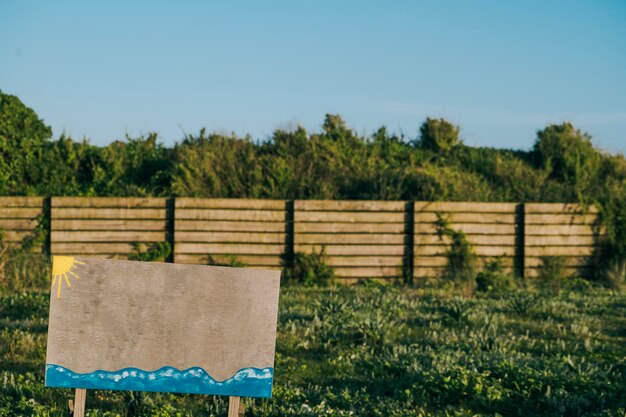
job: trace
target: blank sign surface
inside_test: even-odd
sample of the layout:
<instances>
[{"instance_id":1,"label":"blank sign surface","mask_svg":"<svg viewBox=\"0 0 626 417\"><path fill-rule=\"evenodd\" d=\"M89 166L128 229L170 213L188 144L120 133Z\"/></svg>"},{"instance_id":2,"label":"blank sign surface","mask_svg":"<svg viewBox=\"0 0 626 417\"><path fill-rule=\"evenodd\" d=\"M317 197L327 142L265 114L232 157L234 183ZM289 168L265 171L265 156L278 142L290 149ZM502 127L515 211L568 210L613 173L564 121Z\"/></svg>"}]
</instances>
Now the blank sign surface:
<instances>
[{"instance_id":1,"label":"blank sign surface","mask_svg":"<svg viewBox=\"0 0 626 417\"><path fill-rule=\"evenodd\" d=\"M175 392L260 397L270 397L272 388L280 273L276 271L217 267L54 256L46 367L46 386L59 387Z\"/></svg>"}]
</instances>

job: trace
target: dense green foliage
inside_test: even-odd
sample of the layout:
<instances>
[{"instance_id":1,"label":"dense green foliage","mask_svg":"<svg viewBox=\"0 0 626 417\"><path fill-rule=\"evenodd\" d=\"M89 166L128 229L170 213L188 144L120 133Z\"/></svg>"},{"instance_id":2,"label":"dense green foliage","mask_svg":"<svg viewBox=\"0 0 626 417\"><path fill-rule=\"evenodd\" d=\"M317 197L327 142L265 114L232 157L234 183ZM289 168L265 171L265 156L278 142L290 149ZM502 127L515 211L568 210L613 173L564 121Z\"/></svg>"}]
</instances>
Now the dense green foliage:
<instances>
[{"instance_id":1,"label":"dense green foliage","mask_svg":"<svg viewBox=\"0 0 626 417\"><path fill-rule=\"evenodd\" d=\"M626 410L626 296L607 291L566 292L559 295L526 293L471 299L457 298L441 293L390 287L354 287L318 289L291 287L281 290L274 395L271 400L244 400L248 408L246 416L521 416L623 416ZM0 293L0 416L65 416L72 390L43 388L48 301L49 295L43 291ZM146 393L141 396L125 392L89 391L87 405L90 416L226 416L226 402L220 397Z\"/></svg>"},{"instance_id":2,"label":"dense green foliage","mask_svg":"<svg viewBox=\"0 0 626 417\"><path fill-rule=\"evenodd\" d=\"M211 133L202 130L196 135L188 135L171 148L159 142L156 134L114 142L102 147L63 136L53 140L50 128L15 97L0 93L0 194L4 195L171 196L290 198L441 200L537 202L563 202L597 198L609 187L613 196L626 180L626 162L622 155L607 155L594 148L588 135L577 130L569 123L550 126L539 132L535 147L528 152L464 146L459 139L459 128L441 119L427 119L415 139L394 135L382 127L368 137L358 136L338 115L327 115L319 133L310 133L299 127L292 131L276 130L267 140L255 141L250 138Z\"/></svg>"}]
</instances>

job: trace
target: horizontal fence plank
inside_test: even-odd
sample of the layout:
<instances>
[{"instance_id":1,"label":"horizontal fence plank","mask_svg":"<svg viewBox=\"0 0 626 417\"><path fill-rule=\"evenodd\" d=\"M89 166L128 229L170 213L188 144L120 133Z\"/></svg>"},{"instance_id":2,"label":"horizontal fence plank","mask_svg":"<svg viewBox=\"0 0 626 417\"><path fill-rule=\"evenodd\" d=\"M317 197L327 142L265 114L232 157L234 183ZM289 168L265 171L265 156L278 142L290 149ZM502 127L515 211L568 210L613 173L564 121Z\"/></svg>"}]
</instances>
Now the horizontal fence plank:
<instances>
[{"instance_id":1,"label":"horizontal fence plank","mask_svg":"<svg viewBox=\"0 0 626 417\"><path fill-rule=\"evenodd\" d=\"M407 203L402 201L348 201L326 200L296 200L294 203L294 207L296 211L358 211L381 212L389 211L394 212L404 212Z\"/></svg>"},{"instance_id":2,"label":"horizontal fence plank","mask_svg":"<svg viewBox=\"0 0 626 417\"><path fill-rule=\"evenodd\" d=\"M14 230L31 230L38 226L38 221L35 219L4 219L0 218L0 229L5 230L9 229Z\"/></svg>"},{"instance_id":3,"label":"horizontal fence plank","mask_svg":"<svg viewBox=\"0 0 626 417\"><path fill-rule=\"evenodd\" d=\"M282 210L255 210L243 209L239 210L219 209L179 209L174 211L176 219L201 220L215 220L248 221L286 222L286 211Z\"/></svg>"},{"instance_id":4,"label":"horizontal fence plank","mask_svg":"<svg viewBox=\"0 0 626 417\"><path fill-rule=\"evenodd\" d=\"M230 243L274 243L285 244L286 240L286 235L283 233L268 233L246 232L208 232L186 231L179 231L175 233L175 243L183 242Z\"/></svg>"},{"instance_id":5,"label":"horizontal fence plank","mask_svg":"<svg viewBox=\"0 0 626 417\"><path fill-rule=\"evenodd\" d=\"M51 253L57 255L63 254L84 255L98 254L111 255L126 255L133 252L133 247L131 243L103 243L99 242L89 243L75 243L51 242ZM146 249L146 245L142 245L142 249Z\"/></svg>"},{"instance_id":6,"label":"horizontal fence plank","mask_svg":"<svg viewBox=\"0 0 626 417\"><path fill-rule=\"evenodd\" d=\"M3 233L3 238L5 242L22 242L26 237L27 239L30 235L31 237L33 233L32 231L22 231L8 230L4 230Z\"/></svg>"},{"instance_id":7,"label":"horizontal fence plank","mask_svg":"<svg viewBox=\"0 0 626 417\"><path fill-rule=\"evenodd\" d=\"M194 198L186 198L180 197L175 199L175 206L177 209L190 208L203 208L226 209L247 209L270 210L285 210L287 202L286 200L273 200L251 199L216 199Z\"/></svg>"},{"instance_id":8,"label":"horizontal fence plank","mask_svg":"<svg viewBox=\"0 0 626 417\"><path fill-rule=\"evenodd\" d=\"M392 212L337 212L315 211L296 211L294 214L294 221L299 222L332 222L355 223L363 222L368 223L404 223L405 214L401 212L396 213Z\"/></svg>"},{"instance_id":9,"label":"horizontal fence plank","mask_svg":"<svg viewBox=\"0 0 626 417\"><path fill-rule=\"evenodd\" d=\"M150 197L146 198L140 197L52 197L50 205L54 208L64 207L71 208L71 207L78 208L165 208L166 204L166 198L160 198Z\"/></svg>"},{"instance_id":10,"label":"horizontal fence plank","mask_svg":"<svg viewBox=\"0 0 626 417\"><path fill-rule=\"evenodd\" d=\"M387 233L404 234L406 227L404 223L338 223L332 222L320 223L314 222L308 223L294 222L294 231L296 234L303 233L361 233Z\"/></svg>"},{"instance_id":11,"label":"horizontal fence plank","mask_svg":"<svg viewBox=\"0 0 626 417\"><path fill-rule=\"evenodd\" d=\"M448 265L449 259L448 257L443 255L437 256L421 256L417 255L419 256L415 256L413 260L414 266L431 266L444 267ZM507 257L480 257L476 260L478 265L483 265L489 262L499 259L503 266L512 267L515 261L515 258L511 256Z\"/></svg>"},{"instance_id":12,"label":"horizontal fence plank","mask_svg":"<svg viewBox=\"0 0 626 417\"><path fill-rule=\"evenodd\" d=\"M581 236L575 235L571 235L539 236L531 235L525 237L526 246L593 246L597 243L595 237L591 235L585 235Z\"/></svg>"},{"instance_id":13,"label":"horizontal fence plank","mask_svg":"<svg viewBox=\"0 0 626 417\"><path fill-rule=\"evenodd\" d=\"M38 216L43 214L43 211L41 207L25 207L27 208L19 207L10 207L6 208L4 207L0 207L0 218L30 219L35 218Z\"/></svg>"},{"instance_id":14,"label":"horizontal fence plank","mask_svg":"<svg viewBox=\"0 0 626 417\"><path fill-rule=\"evenodd\" d=\"M414 210L417 212L454 212L485 213L514 213L518 203L490 203L468 202L414 202Z\"/></svg>"},{"instance_id":15,"label":"horizontal fence plank","mask_svg":"<svg viewBox=\"0 0 626 417\"><path fill-rule=\"evenodd\" d=\"M244 231L249 232L285 232L287 228L285 223L277 222L251 222L229 221L222 221L184 220L177 219L175 222L175 229L177 233L182 231L229 232L240 232Z\"/></svg>"},{"instance_id":16,"label":"horizontal fence plank","mask_svg":"<svg viewBox=\"0 0 626 417\"><path fill-rule=\"evenodd\" d=\"M34 207L41 208L44 203L44 197L23 197L19 196L15 197L0 197L0 208L12 208L10 207L19 208Z\"/></svg>"},{"instance_id":17,"label":"horizontal fence plank","mask_svg":"<svg viewBox=\"0 0 626 417\"><path fill-rule=\"evenodd\" d=\"M565 266L574 267L591 265L592 258L585 256L578 257L574 256L569 256L565 257L561 257L562 261ZM541 257L527 257L525 260L525 268L537 268L543 266L543 261Z\"/></svg>"},{"instance_id":18,"label":"horizontal fence plank","mask_svg":"<svg viewBox=\"0 0 626 417\"><path fill-rule=\"evenodd\" d=\"M51 240L54 242L133 242L156 242L165 241L166 237L166 232L138 231L52 231L51 233Z\"/></svg>"},{"instance_id":19,"label":"horizontal fence plank","mask_svg":"<svg viewBox=\"0 0 626 417\"><path fill-rule=\"evenodd\" d=\"M567 213L594 214L599 212L595 206L584 207L578 204L549 203L524 203L524 210L526 214L533 213L559 213L557 214Z\"/></svg>"},{"instance_id":20,"label":"horizontal fence plank","mask_svg":"<svg viewBox=\"0 0 626 417\"><path fill-rule=\"evenodd\" d=\"M502 256L515 256L516 248L513 246L474 246L473 249L475 254L479 256L489 256L493 257ZM414 248L414 254L419 255L426 255L441 256L446 254L450 246L440 245L437 246L427 245L425 246L418 246Z\"/></svg>"},{"instance_id":21,"label":"horizontal fence plank","mask_svg":"<svg viewBox=\"0 0 626 417\"><path fill-rule=\"evenodd\" d=\"M444 276L447 271L445 267L415 267L413 275L414 278L440 278ZM510 273L513 273L513 269L510 267L504 267L503 271Z\"/></svg>"},{"instance_id":22,"label":"horizontal fence plank","mask_svg":"<svg viewBox=\"0 0 626 417\"><path fill-rule=\"evenodd\" d=\"M583 224L592 225L598 220L598 216L594 214L581 215L577 214L567 214L557 213L555 214L526 214L524 219L526 224L535 224L544 225L547 227L554 224L567 225Z\"/></svg>"},{"instance_id":23,"label":"horizontal fence plank","mask_svg":"<svg viewBox=\"0 0 626 417\"><path fill-rule=\"evenodd\" d=\"M175 253L175 263L208 264L214 264L229 265L233 259L233 258L227 255L212 255L212 256L205 254L181 254ZM238 255L233 257L235 261L251 266L282 266L283 260L281 256L249 255Z\"/></svg>"},{"instance_id":24,"label":"horizontal fence plank","mask_svg":"<svg viewBox=\"0 0 626 417\"><path fill-rule=\"evenodd\" d=\"M456 223L449 226L456 231L461 231L467 234L498 235L512 235L516 233L516 225L512 224L510 225L506 224L486 224L464 223ZM417 234L423 233L428 234L437 234L437 229L434 224L422 223L414 224L414 232Z\"/></svg>"},{"instance_id":25,"label":"horizontal fence plank","mask_svg":"<svg viewBox=\"0 0 626 417\"><path fill-rule=\"evenodd\" d=\"M368 244L384 244L401 245L405 244L405 236L401 234L313 234L299 233L294 236L295 244L353 244L357 245Z\"/></svg>"},{"instance_id":26,"label":"horizontal fence plank","mask_svg":"<svg viewBox=\"0 0 626 417\"><path fill-rule=\"evenodd\" d=\"M365 267L370 266L389 266L402 267L403 259L401 256L360 256L335 256L323 258L326 264L334 267L337 266Z\"/></svg>"},{"instance_id":27,"label":"horizontal fence plank","mask_svg":"<svg viewBox=\"0 0 626 417\"><path fill-rule=\"evenodd\" d=\"M525 236L534 235L542 236L547 235L577 235L581 236L586 235L593 235L597 233L592 226L586 225L552 225L548 226L544 225L525 225Z\"/></svg>"},{"instance_id":28,"label":"horizontal fence plank","mask_svg":"<svg viewBox=\"0 0 626 417\"><path fill-rule=\"evenodd\" d=\"M362 267L358 268L348 267L335 267L334 272L335 276L340 278L343 277L359 277L363 278L386 277L391 277L396 278L402 274L401 268L391 267Z\"/></svg>"},{"instance_id":29,"label":"horizontal fence plank","mask_svg":"<svg viewBox=\"0 0 626 417\"><path fill-rule=\"evenodd\" d=\"M82 230L86 231L93 230L113 230L136 231L165 231L166 225L165 219L157 220L125 219L101 219L97 220L91 219L55 219L51 221L51 230Z\"/></svg>"},{"instance_id":30,"label":"horizontal fence plank","mask_svg":"<svg viewBox=\"0 0 626 417\"><path fill-rule=\"evenodd\" d=\"M554 256L590 256L594 253L595 247L585 246L535 246L533 247L527 247L525 253L527 257Z\"/></svg>"},{"instance_id":31,"label":"horizontal fence plank","mask_svg":"<svg viewBox=\"0 0 626 417\"><path fill-rule=\"evenodd\" d=\"M282 245L250 244L211 243L186 243L182 242L175 245L175 253L200 254L206 254L210 255L215 254L231 254L235 255L242 254L255 254L280 255L284 254L286 250L286 246Z\"/></svg>"},{"instance_id":32,"label":"horizontal fence plank","mask_svg":"<svg viewBox=\"0 0 626 417\"><path fill-rule=\"evenodd\" d=\"M470 235L466 235L468 242L472 245L515 245L516 241L516 235L480 235L472 234ZM436 234L416 234L414 237L414 243L416 246L429 245L447 245L451 244L452 240L450 237L446 236L441 237Z\"/></svg>"},{"instance_id":33,"label":"horizontal fence plank","mask_svg":"<svg viewBox=\"0 0 626 417\"><path fill-rule=\"evenodd\" d=\"M142 208L52 208L51 213L52 219L139 219L166 219L166 209Z\"/></svg>"},{"instance_id":34,"label":"horizontal fence plank","mask_svg":"<svg viewBox=\"0 0 626 417\"><path fill-rule=\"evenodd\" d=\"M325 255L329 256L358 255L367 255L378 256L397 255L402 256L405 252L405 247L400 245L322 245L300 244L295 244L295 252L300 252L309 253L314 252L319 253L323 248Z\"/></svg>"},{"instance_id":35,"label":"horizontal fence plank","mask_svg":"<svg viewBox=\"0 0 626 417\"><path fill-rule=\"evenodd\" d=\"M513 213L454 213L441 213L441 217L449 223L474 223L497 224L514 224L516 221L516 215ZM414 216L414 223L434 223L438 220L437 213L433 212L416 212Z\"/></svg>"},{"instance_id":36,"label":"horizontal fence plank","mask_svg":"<svg viewBox=\"0 0 626 417\"><path fill-rule=\"evenodd\" d=\"M569 276L578 276L589 277L593 275L593 268L585 267L567 267L563 269L564 275ZM525 272L525 277L530 278L538 278L542 272L541 268L528 268Z\"/></svg>"},{"instance_id":37,"label":"horizontal fence plank","mask_svg":"<svg viewBox=\"0 0 626 417\"><path fill-rule=\"evenodd\" d=\"M382 284L397 283L399 278L394 277L388 278L390 277L376 277L372 278L354 277L335 277L331 282L341 285L349 286L350 285L358 285L364 282L374 282Z\"/></svg>"}]
</instances>

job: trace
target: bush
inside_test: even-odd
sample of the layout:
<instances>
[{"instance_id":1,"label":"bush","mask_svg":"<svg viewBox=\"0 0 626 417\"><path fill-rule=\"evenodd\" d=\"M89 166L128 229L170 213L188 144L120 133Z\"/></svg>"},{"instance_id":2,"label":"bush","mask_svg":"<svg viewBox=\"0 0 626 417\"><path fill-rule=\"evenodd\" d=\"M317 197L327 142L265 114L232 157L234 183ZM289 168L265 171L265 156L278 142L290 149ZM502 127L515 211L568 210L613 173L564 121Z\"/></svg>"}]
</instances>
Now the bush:
<instances>
[{"instance_id":1,"label":"bush","mask_svg":"<svg viewBox=\"0 0 626 417\"><path fill-rule=\"evenodd\" d=\"M501 259L496 259L487 263L483 271L479 272L476 277L477 291L480 292L503 293L514 290L516 287L516 283L512 275L506 272L503 267Z\"/></svg>"},{"instance_id":2,"label":"bush","mask_svg":"<svg viewBox=\"0 0 626 417\"><path fill-rule=\"evenodd\" d=\"M459 127L452 124L442 118L438 119L429 118L420 126L420 133L419 146L426 149L442 154L447 154L460 143L459 138Z\"/></svg>"},{"instance_id":3,"label":"bush","mask_svg":"<svg viewBox=\"0 0 626 417\"><path fill-rule=\"evenodd\" d=\"M577 129L570 123L564 123L559 125L551 125L537 133L537 139L533 150L538 166L548 171L550 177L565 183L573 191L573 197L583 201L585 191L589 189L592 184L597 183L599 171L602 163L602 155L594 147L591 142L591 137Z\"/></svg>"},{"instance_id":4,"label":"bush","mask_svg":"<svg viewBox=\"0 0 626 417\"><path fill-rule=\"evenodd\" d=\"M216 266L237 267L242 268L248 265L244 262L239 260L236 255L231 255L227 256L225 261L220 259L213 256L208 256L208 260L207 264L210 265Z\"/></svg>"},{"instance_id":5,"label":"bush","mask_svg":"<svg viewBox=\"0 0 626 417\"><path fill-rule=\"evenodd\" d=\"M552 290L560 290L563 286L566 279L565 270L565 258L554 256L545 256L541 258L541 264L537 280L539 287Z\"/></svg>"},{"instance_id":6,"label":"bush","mask_svg":"<svg viewBox=\"0 0 626 417\"><path fill-rule=\"evenodd\" d=\"M460 287L464 293L468 294L473 292L475 284L477 257L464 232L455 230L451 228L448 220L443 217L441 213L437 213L437 220L435 224L439 239L448 238L451 244L446 254L448 260L444 276L449 281Z\"/></svg>"},{"instance_id":7,"label":"bush","mask_svg":"<svg viewBox=\"0 0 626 417\"><path fill-rule=\"evenodd\" d=\"M168 258L171 253L171 247L169 242L156 242L151 244L146 248L138 242L134 242L132 251L127 258L130 260L143 261L148 262L157 261L164 262Z\"/></svg>"},{"instance_id":8,"label":"bush","mask_svg":"<svg viewBox=\"0 0 626 417\"><path fill-rule=\"evenodd\" d=\"M334 269L326 264L324 258L324 248L319 252L306 253L298 252L294 254L293 264L285 271L285 277L287 282L293 282L302 284L308 286L326 286L334 277Z\"/></svg>"},{"instance_id":9,"label":"bush","mask_svg":"<svg viewBox=\"0 0 626 417\"><path fill-rule=\"evenodd\" d=\"M626 260L621 260L615 259L607 264L603 272L604 273L603 282L608 288L618 289L626 283Z\"/></svg>"}]
</instances>

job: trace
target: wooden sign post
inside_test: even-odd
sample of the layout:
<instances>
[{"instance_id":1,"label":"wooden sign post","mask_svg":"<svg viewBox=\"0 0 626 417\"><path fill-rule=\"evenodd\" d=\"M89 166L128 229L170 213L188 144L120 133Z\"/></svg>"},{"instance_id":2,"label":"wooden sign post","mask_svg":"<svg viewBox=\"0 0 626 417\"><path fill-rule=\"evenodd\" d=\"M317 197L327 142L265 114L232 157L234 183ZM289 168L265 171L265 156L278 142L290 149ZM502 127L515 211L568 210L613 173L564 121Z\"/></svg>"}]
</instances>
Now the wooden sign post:
<instances>
[{"instance_id":1,"label":"wooden sign post","mask_svg":"<svg viewBox=\"0 0 626 417\"><path fill-rule=\"evenodd\" d=\"M239 416L240 397L271 397L273 373L280 272L276 271L191 265L139 262L54 256L46 366L46 387L75 387L74 416L84 416L86 389L104 389L208 394L229 396L229 416Z\"/></svg>"}]
</instances>

